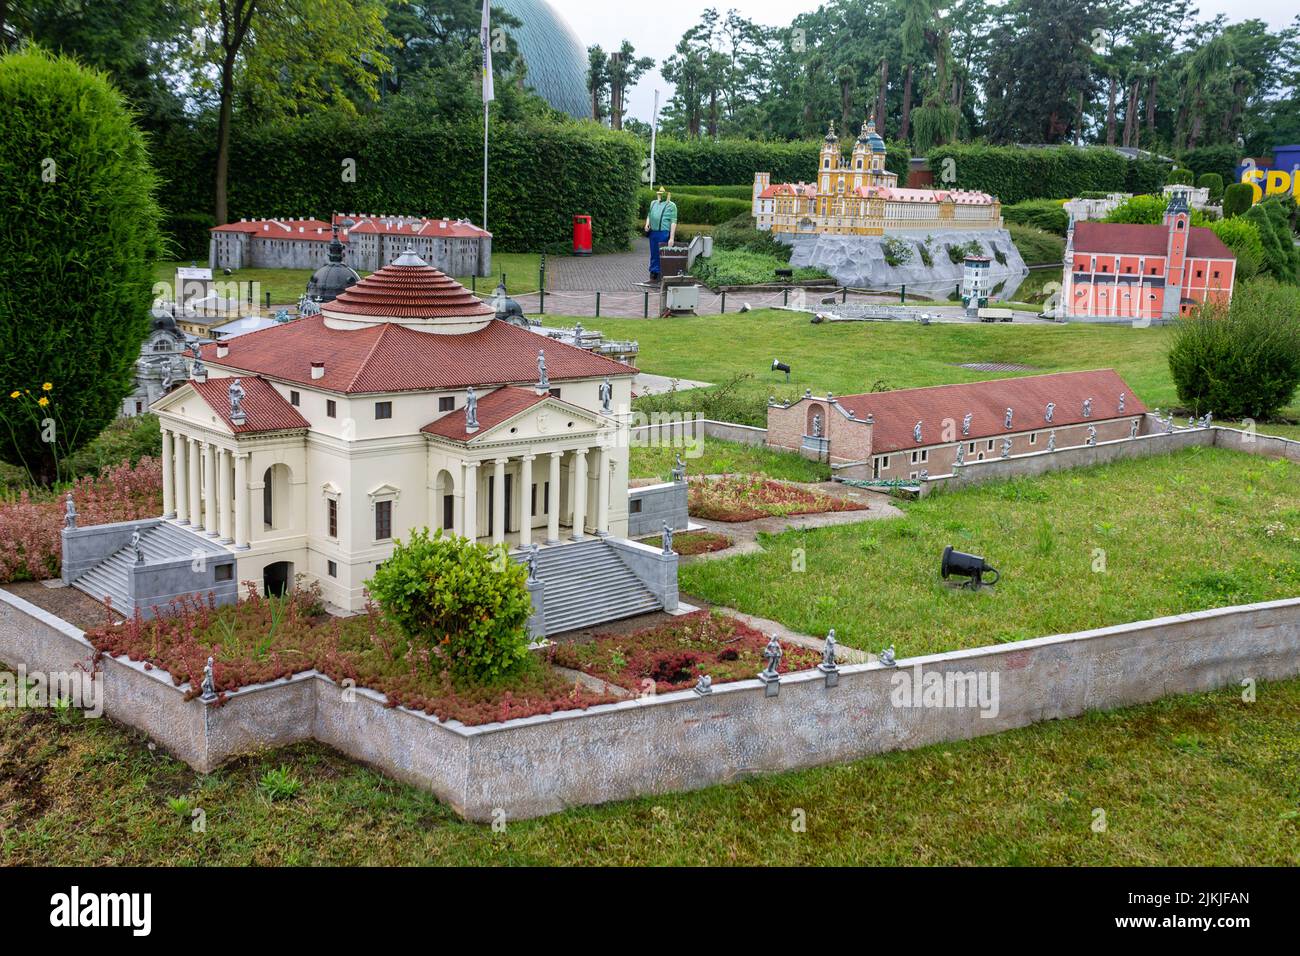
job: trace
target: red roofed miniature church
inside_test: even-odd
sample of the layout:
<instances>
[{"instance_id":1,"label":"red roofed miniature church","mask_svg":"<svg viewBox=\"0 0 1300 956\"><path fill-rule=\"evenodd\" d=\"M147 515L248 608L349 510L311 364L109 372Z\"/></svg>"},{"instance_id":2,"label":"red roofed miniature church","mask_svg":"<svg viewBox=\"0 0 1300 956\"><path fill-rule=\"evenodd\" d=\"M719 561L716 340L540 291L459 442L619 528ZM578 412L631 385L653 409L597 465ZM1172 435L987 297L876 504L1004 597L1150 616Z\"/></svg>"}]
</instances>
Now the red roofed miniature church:
<instances>
[{"instance_id":1,"label":"red roofed miniature church","mask_svg":"<svg viewBox=\"0 0 1300 956\"><path fill-rule=\"evenodd\" d=\"M954 465L1128 438L1138 435L1146 408L1115 370L1105 369L841 396L814 397L810 391L792 403L769 402L767 444L829 461L841 477L870 480L903 481L953 473Z\"/></svg>"},{"instance_id":2,"label":"red roofed miniature church","mask_svg":"<svg viewBox=\"0 0 1300 956\"><path fill-rule=\"evenodd\" d=\"M355 612L365 604L365 582L401 538L426 527L531 552L533 543L546 544L535 557L547 618L533 629L545 633L666 606L676 610L675 555L624 540L628 526L628 457L632 367L496 319L493 309L409 251L387 266L344 290L318 314L202 347L189 380L153 403L162 427L164 517L143 524L141 563L151 568L174 558L177 583L154 598L209 591L183 575L188 541L217 564L234 562L237 581L251 580L278 592L300 575L319 584L327 602ZM96 597L115 593L118 609L133 610L129 582L116 581L114 557L74 584Z\"/></svg>"},{"instance_id":3,"label":"red roofed miniature church","mask_svg":"<svg viewBox=\"0 0 1300 956\"><path fill-rule=\"evenodd\" d=\"M1190 314L1200 303L1226 304L1230 301L1235 277L1236 257L1211 229L1191 226L1186 193L1173 192L1161 225L1072 221L1067 236L1059 317L1077 320L1159 322Z\"/></svg>"}]
</instances>

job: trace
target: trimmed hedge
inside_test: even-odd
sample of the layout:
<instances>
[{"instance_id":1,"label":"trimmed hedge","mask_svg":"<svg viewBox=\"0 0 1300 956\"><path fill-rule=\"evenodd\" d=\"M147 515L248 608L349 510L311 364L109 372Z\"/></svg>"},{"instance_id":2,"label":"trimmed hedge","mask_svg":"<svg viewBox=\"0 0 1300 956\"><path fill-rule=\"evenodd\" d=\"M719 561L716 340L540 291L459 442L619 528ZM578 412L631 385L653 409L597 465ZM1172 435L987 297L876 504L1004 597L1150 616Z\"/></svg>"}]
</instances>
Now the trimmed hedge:
<instances>
[{"instance_id":1,"label":"trimmed hedge","mask_svg":"<svg viewBox=\"0 0 1300 956\"><path fill-rule=\"evenodd\" d=\"M818 172L821 140L782 142L768 142L749 140L679 140L665 137L657 140L656 169L657 181L726 186L752 182L755 172L769 172L773 182L812 181ZM887 145L886 168L898 175L900 184L906 184L910 153L905 145L892 143ZM847 137L841 140L841 147L852 147Z\"/></svg>"},{"instance_id":2,"label":"trimmed hedge","mask_svg":"<svg viewBox=\"0 0 1300 956\"><path fill-rule=\"evenodd\" d=\"M234 127L229 176L230 218L273 216L324 216L332 211L466 217L477 223L482 217L482 124L411 124L382 118L320 114L283 123ZM596 251L625 250L632 238L644 148L635 136L587 123L537 123L492 124L489 160L489 223L495 251L566 252L571 248L573 214L591 214ZM195 253L190 235L197 216L210 213L215 139L208 126L175 131L153 150L166 186L161 193L177 247ZM344 182L344 160L355 160L355 182Z\"/></svg>"},{"instance_id":3,"label":"trimmed hedge","mask_svg":"<svg viewBox=\"0 0 1300 956\"><path fill-rule=\"evenodd\" d=\"M1167 165L1153 160L1130 160L1120 153L1104 148L1077 148L1068 146L1033 148L971 144L949 144L931 150L927 155L929 165L939 184L948 164L956 179L951 184L959 188L985 191L999 198L1005 206L1033 199L1080 195L1086 192L1158 192L1164 185Z\"/></svg>"},{"instance_id":4,"label":"trimmed hedge","mask_svg":"<svg viewBox=\"0 0 1300 956\"><path fill-rule=\"evenodd\" d=\"M722 196L713 196L670 190L672 198L678 209L678 221L696 224L717 225L742 215L749 215L753 205L749 199L735 199ZM656 192L647 187L638 191L638 218L642 224Z\"/></svg>"},{"instance_id":5,"label":"trimmed hedge","mask_svg":"<svg viewBox=\"0 0 1300 956\"><path fill-rule=\"evenodd\" d=\"M1218 203L1222 198L1224 187L1224 179L1217 173L1204 173L1197 178L1197 186L1208 190L1208 196L1211 203Z\"/></svg>"},{"instance_id":6,"label":"trimmed hedge","mask_svg":"<svg viewBox=\"0 0 1300 956\"><path fill-rule=\"evenodd\" d=\"M1199 176L1210 173L1218 174L1226 184L1236 179L1235 170L1242 156L1241 150L1231 145L1215 145L1202 147L1184 152L1180 158L1181 165L1189 168Z\"/></svg>"},{"instance_id":7,"label":"trimmed hedge","mask_svg":"<svg viewBox=\"0 0 1300 956\"><path fill-rule=\"evenodd\" d=\"M674 194L687 194L744 200L748 202L752 199L753 181L738 185L688 185L668 186L664 187Z\"/></svg>"},{"instance_id":8,"label":"trimmed hedge","mask_svg":"<svg viewBox=\"0 0 1300 956\"><path fill-rule=\"evenodd\" d=\"M1225 219L1230 219L1246 212L1251 208L1253 201L1253 190L1249 183L1234 182L1227 185L1224 190L1223 201L1223 214Z\"/></svg>"},{"instance_id":9,"label":"trimmed hedge","mask_svg":"<svg viewBox=\"0 0 1300 956\"><path fill-rule=\"evenodd\" d=\"M1037 199L1003 206L1002 213L1006 222L1032 227L1064 237L1068 228L1069 216L1060 200Z\"/></svg>"}]
</instances>

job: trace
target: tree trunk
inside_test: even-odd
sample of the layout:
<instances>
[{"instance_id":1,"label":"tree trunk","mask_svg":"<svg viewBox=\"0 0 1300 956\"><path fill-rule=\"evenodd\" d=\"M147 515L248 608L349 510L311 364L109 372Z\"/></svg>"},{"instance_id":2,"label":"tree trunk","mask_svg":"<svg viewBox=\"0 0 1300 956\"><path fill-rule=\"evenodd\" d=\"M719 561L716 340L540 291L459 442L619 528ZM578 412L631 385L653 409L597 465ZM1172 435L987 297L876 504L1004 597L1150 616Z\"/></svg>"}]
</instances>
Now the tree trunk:
<instances>
[{"instance_id":1,"label":"tree trunk","mask_svg":"<svg viewBox=\"0 0 1300 956\"><path fill-rule=\"evenodd\" d=\"M1146 102L1146 127L1148 136L1154 139L1155 135L1155 129L1157 98L1158 75L1154 74L1149 78Z\"/></svg>"},{"instance_id":2,"label":"tree trunk","mask_svg":"<svg viewBox=\"0 0 1300 956\"><path fill-rule=\"evenodd\" d=\"M1138 88L1138 83L1136 79L1126 93L1125 110L1125 118L1122 136L1122 143L1125 148L1133 146L1133 136L1135 125L1135 117Z\"/></svg>"},{"instance_id":3,"label":"tree trunk","mask_svg":"<svg viewBox=\"0 0 1300 956\"><path fill-rule=\"evenodd\" d=\"M622 83L618 80L611 80L611 127L616 130L622 130L623 98L623 90Z\"/></svg>"},{"instance_id":4,"label":"tree trunk","mask_svg":"<svg viewBox=\"0 0 1300 956\"><path fill-rule=\"evenodd\" d=\"M880 73L880 84L874 118L878 133L883 137L884 135L886 99L889 68L888 60L882 58Z\"/></svg>"},{"instance_id":5,"label":"tree trunk","mask_svg":"<svg viewBox=\"0 0 1300 956\"><path fill-rule=\"evenodd\" d=\"M711 89L710 94L709 123L709 134L710 138L716 139L718 134L718 92L716 87Z\"/></svg>"},{"instance_id":6,"label":"tree trunk","mask_svg":"<svg viewBox=\"0 0 1300 956\"><path fill-rule=\"evenodd\" d=\"M217 134L217 152L215 164L214 203L214 225L222 225L228 222L227 184L232 116L233 78L235 54L232 50L224 54L221 68L220 101Z\"/></svg>"},{"instance_id":7,"label":"tree trunk","mask_svg":"<svg viewBox=\"0 0 1300 956\"><path fill-rule=\"evenodd\" d=\"M903 96L901 122L899 136L902 141L908 141L910 132L910 118L913 80L913 66L909 64L906 70Z\"/></svg>"},{"instance_id":8,"label":"tree trunk","mask_svg":"<svg viewBox=\"0 0 1300 956\"><path fill-rule=\"evenodd\" d=\"M1109 78L1108 95L1108 103L1106 121L1106 146L1115 147L1116 129L1116 107L1118 91L1118 82L1116 76L1112 74Z\"/></svg>"}]
</instances>

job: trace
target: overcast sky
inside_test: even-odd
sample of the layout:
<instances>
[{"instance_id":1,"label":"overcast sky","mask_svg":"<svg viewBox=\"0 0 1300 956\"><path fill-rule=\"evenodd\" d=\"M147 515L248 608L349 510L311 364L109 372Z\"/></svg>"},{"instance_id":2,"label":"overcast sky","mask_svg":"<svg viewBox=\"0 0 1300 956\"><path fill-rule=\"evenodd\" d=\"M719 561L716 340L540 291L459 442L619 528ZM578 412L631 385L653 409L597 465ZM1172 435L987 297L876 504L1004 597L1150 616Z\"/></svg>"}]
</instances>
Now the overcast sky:
<instances>
[{"instance_id":1,"label":"overcast sky","mask_svg":"<svg viewBox=\"0 0 1300 956\"><path fill-rule=\"evenodd\" d=\"M682 34L697 21L701 11L710 5L724 11L734 8L750 19L766 25L788 25L797 14L814 10L821 4L815 0L735 0L713 4L696 0L656 0L632 4L625 0L549 0L575 31L585 46L599 44L607 51L614 49L626 38L633 42L639 54L653 57L658 63L671 54ZM1208 19L1222 12L1234 21L1250 18L1264 19L1274 30L1287 25L1296 14L1296 0L1253 0L1249 4L1237 0L1200 0L1201 18ZM646 74L628 96L629 115L648 121L652 110L655 88L659 87L661 105L671 96L672 91L656 70Z\"/></svg>"}]
</instances>

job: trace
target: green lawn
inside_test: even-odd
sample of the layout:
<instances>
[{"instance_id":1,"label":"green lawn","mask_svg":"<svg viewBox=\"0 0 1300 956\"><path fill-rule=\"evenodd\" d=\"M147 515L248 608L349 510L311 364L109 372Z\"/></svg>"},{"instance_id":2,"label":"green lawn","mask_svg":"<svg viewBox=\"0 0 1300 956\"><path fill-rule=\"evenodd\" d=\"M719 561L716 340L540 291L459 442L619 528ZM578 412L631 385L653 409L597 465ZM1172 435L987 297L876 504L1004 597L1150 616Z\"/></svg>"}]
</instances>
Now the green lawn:
<instances>
[{"instance_id":1,"label":"green lawn","mask_svg":"<svg viewBox=\"0 0 1300 956\"><path fill-rule=\"evenodd\" d=\"M508 822L503 832L461 821L433 796L380 775L313 743L241 759L205 777L146 745L145 738L109 722L9 710L0 713L0 858L12 865L472 864L477 865L954 865L1300 865L1300 752L1295 717L1300 710L1300 680L1260 685L1255 703L1243 703L1238 689L1165 700L1146 706L1045 723L991 737L880 756L843 765L755 778L706 790L577 809L534 821ZM276 801L258 784L263 775L282 766L302 784L295 795ZM1105 832L1092 829L1098 808L1105 812ZM806 818L805 833L791 826L800 809ZM202 810L205 829L195 833L194 809Z\"/></svg>"},{"instance_id":2,"label":"green lawn","mask_svg":"<svg viewBox=\"0 0 1300 956\"><path fill-rule=\"evenodd\" d=\"M892 643L902 657L1050 635L1228 605L1300 596L1300 464L1262 459L1227 450L1195 448L1185 452L975 487L904 504L905 517L762 537L763 551L680 567L682 591L779 622L801 633L821 635L833 627L842 643L874 651ZM946 545L983 556L1004 575L1001 582L978 593L946 586L939 578L939 559ZM791 571L797 549L802 549L806 571ZM1104 551L1105 571L1092 570Z\"/></svg>"},{"instance_id":3,"label":"green lawn","mask_svg":"<svg viewBox=\"0 0 1300 956\"><path fill-rule=\"evenodd\" d=\"M676 456L681 455L689 475L740 473L756 473L780 480L811 482L827 481L830 477L829 465L813 461L791 452L721 440L705 438L697 449L658 447L633 447L630 451L629 476L633 478L657 478L664 481L670 480Z\"/></svg>"},{"instance_id":4,"label":"green lawn","mask_svg":"<svg viewBox=\"0 0 1300 956\"><path fill-rule=\"evenodd\" d=\"M510 294L520 294L537 290L540 255L515 253L494 253L492 257L493 277L457 277L460 282L468 287L473 284L479 292L491 293L504 271L507 278L507 288ZM305 290L313 270L301 269L249 269L234 270L228 278L218 270L215 276L232 281L261 283L261 296L258 301L265 302L265 293L270 292L273 305L294 304ZM190 261L161 261L154 264L154 282L174 283L176 266L190 266ZM207 262L198 262L201 267Z\"/></svg>"},{"instance_id":5,"label":"green lawn","mask_svg":"<svg viewBox=\"0 0 1300 956\"><path fill-rule=\"evenodd\" d=\"M671 400L680 408L735 416L726 419L764 426L767 396L793 397L810 387L817 393L853 394L869 390L874 383L900 388L1004 378L1015 373L973 371L955 366L976 362L1018 363L1046 372L1114 367L1148 405L1165 409L1178 405L1166 358L1168 328L1140 329L1082 324L1018 325L1014 323L921 325L874 322L812 325L805 316L770 309L748 313L650 320L600 318L600 328L608 337L639 339L638 367L647 372L720 383L702 393L683 391ZM774 357L792 366L791 383L770 368ZM665 397L656 396L638 401L638 407L667 408ZM715 409L709 406L711 394L729 387L728 400ZM1289 420L1300 419L1299 399L1282 413ZM1281 431L1300 439L1300 426L1286 426ZM741 375L750 377L728 386Z\"/></svg>"}]
</instances>

